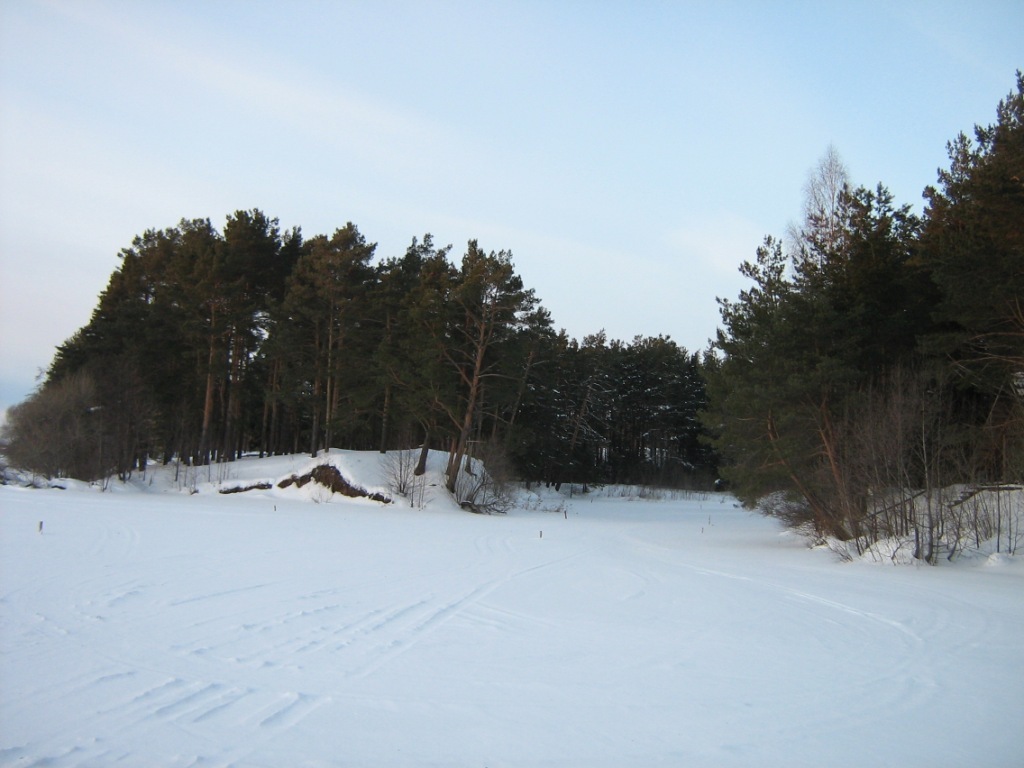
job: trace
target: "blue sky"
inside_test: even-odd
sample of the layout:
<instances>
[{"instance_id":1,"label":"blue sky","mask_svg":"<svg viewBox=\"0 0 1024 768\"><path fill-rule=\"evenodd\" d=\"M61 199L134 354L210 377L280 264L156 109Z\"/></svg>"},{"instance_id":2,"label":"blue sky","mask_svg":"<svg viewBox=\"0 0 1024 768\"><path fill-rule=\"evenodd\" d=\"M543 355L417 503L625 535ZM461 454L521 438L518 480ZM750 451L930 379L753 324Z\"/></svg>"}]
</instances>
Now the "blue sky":
<instances>
[{"instance_id":1,"label":"blue sky","mask_svg":"<svg viewBox=\"0 0 1024 768\"><path fill-rule=\"evenodd\" d=\"M208 217L219 227L234 210L256 207L311 236L354 221L383 257L401 254L412 238L428 232L460 256L471 237L488 250L510 249L520 274L566 331L577 338L604 329L613 338L666 334L690 350L702 350L718 325L716 296L734 297L743 284L736 270L767 234L781 235L800 214L805 177L832 143L857 184L886 183L898 201L921 208L921 192L946 162L945 142L978 123L988 124L1024 62L1024 3L1015 2L569 2L329 2L325 0L128 2L6 0L0 14L0 410L26 397L58 345L86 322L121 250L146 229L172 226L182 218Z\"/></svg>"}]
</instances>

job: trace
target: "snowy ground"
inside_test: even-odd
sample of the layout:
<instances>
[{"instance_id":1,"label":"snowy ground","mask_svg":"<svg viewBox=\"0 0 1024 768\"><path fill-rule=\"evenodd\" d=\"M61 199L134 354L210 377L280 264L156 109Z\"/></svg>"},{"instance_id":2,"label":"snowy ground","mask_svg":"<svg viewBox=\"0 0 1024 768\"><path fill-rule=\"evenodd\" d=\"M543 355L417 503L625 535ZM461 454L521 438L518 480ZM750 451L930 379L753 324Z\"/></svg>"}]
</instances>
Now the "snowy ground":
<instances>
[{"instance_id":1,"label":"snowy ground","mask_svg":"<svg viewBox=\"0 0 1024 768\"><path fill-rule=\"evenodd\" d=\"M604 497L546 498L505 516L479 516L456 510L437 488L427 490L425 509L325 496L309 487L220 495L201 481L191 496L161 476L148 489L32 490L0 486L0 766L960 766L1024 765L1024 568L1016 557L933 568L842 563L719 496L655 502ZM239 463L216 479L223 485L284 477L309 463L297 458ZM364 487L381 485L373 458L349 454L335 458Z\"/></svg>"}]
</instances>

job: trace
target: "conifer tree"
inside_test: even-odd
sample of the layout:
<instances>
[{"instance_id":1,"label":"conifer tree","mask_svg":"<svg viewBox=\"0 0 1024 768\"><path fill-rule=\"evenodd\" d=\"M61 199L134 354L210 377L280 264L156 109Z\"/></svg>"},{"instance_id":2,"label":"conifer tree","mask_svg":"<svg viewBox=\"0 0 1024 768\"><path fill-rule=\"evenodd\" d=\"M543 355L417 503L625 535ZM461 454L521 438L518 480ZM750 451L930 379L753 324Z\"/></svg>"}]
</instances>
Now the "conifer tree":
<instances>
[{"instance_id":1,"label":"conifer tree","mask_svg":"<svg viewBox=\"0 0 1024 768\"><path fill-rule=\"evenodd\" d=\"M451 342L442 344L444 357L456 371L461 387L458 401L449 403L446 409L456 430L446 474L448 490L454 492L477 417L481 411L483 388L486 379L499 374L496 349L508 340L525 315L535 307L536 301L532 290L525 289L521 279L514 271L510 253L506 251L485 253L474 239L468 245L452 296L457 311L451 331Z\"/></svg>"},{"instance_id":2,"label":"conifer tree","mask_svg":"<svg viewBox=\"0 0 1024 768\"><path fill-rule=\"evenodd\" d=\"M924 191L928 201L922 244L923 257L942 293L937 313L947 333L932 344L933 351L952 361L961 383L961 419L979 438L974 470L987 479L1024 479L1024 223L1024 73L1016 72L1016 89L998 104L996 124L975 127L973 140L962 134L947 145L950 167L939 171L939 184Z\"/></svg>"},{"instance_id":3,"label":"conifer tree","mask_svg":"<svg viewBox=\"0 0 1024 768\"><path fill-rule=\"evenodd\" d=\"M329 237L319 235L307 241L289 279L283 311L292 326L289 335L294 344L291 351L303 362L303 377L309 388L308 402L312 417L310 452L315 457L320 447L332 447L335 431L352 411L341 407L343 400L350 398L361 376L361 367L368 359L354 354L367 309L368 292L373 273L369 263L376 245L368 243L355 225L349 223Z\"/></svg>"}]
</instances>

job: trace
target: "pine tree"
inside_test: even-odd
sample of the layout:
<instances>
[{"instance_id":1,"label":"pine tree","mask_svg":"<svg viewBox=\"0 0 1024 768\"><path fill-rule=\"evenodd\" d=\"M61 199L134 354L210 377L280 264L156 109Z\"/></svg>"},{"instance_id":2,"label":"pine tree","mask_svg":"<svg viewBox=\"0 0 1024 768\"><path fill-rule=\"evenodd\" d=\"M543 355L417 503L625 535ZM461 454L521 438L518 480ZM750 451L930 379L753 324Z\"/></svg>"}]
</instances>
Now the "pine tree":
<instances>
[{"instance_id":1,"label":"pine tree","mask_svg":"<svg viewBox=\"0 0 1024 768\"><path fill-rule=\"evenodd\" d=\"M451 342L442 344L444 356L458 375L461 386L458 402L449 403L446 409L456 430L446 474L448 490L454 493L478 415L482 413L481 405L485 380L499 374L497 348L507 342L525 315L532 311L536 304L533 291L524 288L521 278L515 274L510 253L506 251L485 253L473 239L468 245L452 296L457 311L451 331Z\"/></svg>"},{"instance_id":2,"label":"pine tree","mask_svg":"<svg viewBox=\"0 0 1024 768\"><path fill-rule=\"evenodd\" d=\"M928 201L922 244L923 257L943 294L936 313L948 332L932 346L936 353L953 361L961 382L961 420L970 424L979 439L977 473L992 479L1024 479L1024 258L1024 74L1017 72L1016 87L998 106L996 124L975 127L973 140L962 133L948 145L950 169L939 171L939 185L924 191Z\"/></svg>"},{"instance_id":3,"label":"pine tree","mask_svg":"<svg viewBox=\"0 0 1024 768\"><path fill-rule=\"evenodd\" d=\"M301 365L300 377L308 388L307 404L311 414L310 451L314 457L321 446L331 448L336 430L343 425L354 409L342 407L342 401L353 397L369 355L355 354L368 306L368 293L374 275L369 263L376 246L367 242L355 225L349 223L329 238L320 234L307 241L289 279L283 311L289 325L288 334L292 353Z\"/></svg>"},{"instance_id":4,"label":"pine tree","mask_svg":"<svg viewBox=\"0 0 1024 768\"><path fill-rule=\"evenodd\" d=\"M435 248L431 234L426 233L421 241L415 237L402 257L384 260L377 268L377 288L372 301L378 309L379 341L373 354L373 374L378 393L380 429L377 447L380 453L395 445L406 447L419 437L429 446L429 436L434 421L429 387L425 386L431 361L424 359L424 351L432 347L429 318L434 314L427 308L439 297L433 294L428 275L444 276L448 271L447 254L451 247ZM434 286L445 293L444 280Z\"/></svg>"}]
</instances>

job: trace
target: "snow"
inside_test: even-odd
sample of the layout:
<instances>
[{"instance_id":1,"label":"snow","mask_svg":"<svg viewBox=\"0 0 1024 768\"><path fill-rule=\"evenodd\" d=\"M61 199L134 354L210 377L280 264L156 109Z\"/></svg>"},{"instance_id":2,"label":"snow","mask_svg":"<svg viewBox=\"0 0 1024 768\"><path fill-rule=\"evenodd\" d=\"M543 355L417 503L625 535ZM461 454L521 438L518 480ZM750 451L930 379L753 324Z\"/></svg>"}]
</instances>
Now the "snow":
<instances>
[{"instance_id":1,"label":"snow","mask_svg":"<svg viewBox=\"0 0 1024 768\"><path fill-rule=\"evenodd\" d=\"M533 495L504 517L461 512L438 486L436 455L418 503L349 499L307 486L222 495L215 490L300 475L318 462L302 457L247 460L174 481L172 466L103 492L76 483L61 491L0 486L0 766L884 766L1004 766L1024 764L1019 728L1024 719L1024 566L1006 555L938 567L897 567L845 562L720 496L679 496L653 501L615 494ZM389 491L377 455L331 452L330 461L366 490Z\"/></svg>"}]
</instances>

